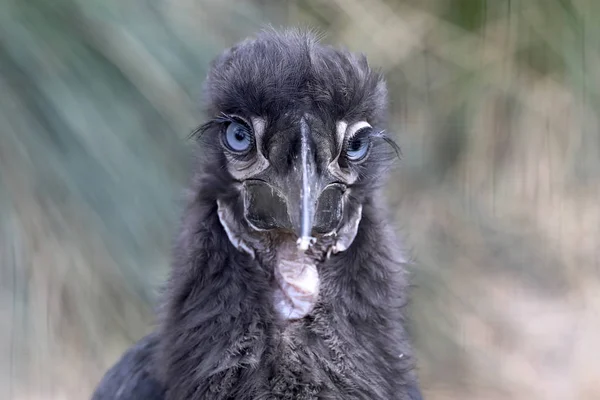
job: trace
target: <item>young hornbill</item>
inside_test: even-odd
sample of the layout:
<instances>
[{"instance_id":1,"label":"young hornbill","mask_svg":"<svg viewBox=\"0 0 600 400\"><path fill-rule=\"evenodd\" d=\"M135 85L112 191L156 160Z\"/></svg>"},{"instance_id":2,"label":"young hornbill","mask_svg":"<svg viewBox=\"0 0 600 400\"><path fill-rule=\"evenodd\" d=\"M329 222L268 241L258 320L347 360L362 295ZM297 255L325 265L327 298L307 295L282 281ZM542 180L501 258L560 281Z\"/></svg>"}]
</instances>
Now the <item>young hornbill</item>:
<instances>
[{"instance_id":1,"label":"young hornbill","mask_svg":"<svg viewBox=\"0 0 600 400\"><path fill-rule=\"evenodd\" d=\"M384 77L369 67L365 57L320 44L312 33L296 30L268 30L233 47L213 61L205 85L206 112L211 119L197 130L198 154L190 195L176 242L171 274L166 288L160 327L133 347L109 370L94 393L93 400L107 399L422 399L414 373L414 360L405 328L406 280L404 262L382 204L381 180L397 155L397 146L384 132L387 99Z\"/></svg>"}]
</instances>

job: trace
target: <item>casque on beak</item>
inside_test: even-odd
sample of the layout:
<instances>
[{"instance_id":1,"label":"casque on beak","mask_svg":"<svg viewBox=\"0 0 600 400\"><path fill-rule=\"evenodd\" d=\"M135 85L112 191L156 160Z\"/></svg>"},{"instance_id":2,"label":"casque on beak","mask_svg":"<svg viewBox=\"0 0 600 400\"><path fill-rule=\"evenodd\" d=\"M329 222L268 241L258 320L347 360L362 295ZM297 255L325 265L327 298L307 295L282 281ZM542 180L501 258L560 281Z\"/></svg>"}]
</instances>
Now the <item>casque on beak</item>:
<instances>
[{"instance_id":1,"label":"casque on beak","mask_svg":"<svg viewBox=\"0 0 600 400\"><path fill-rule=\"evenodd\" d=\"M283 177L260 178L247 180L243 183L244 203L244 216L252 228L261 231L279 229L295 233L299 250L306 251L318 236L334 234L338 228L342 219L344 204L345 185L335 182L331 177L320 174L317 165L316 156L309 125L303 118L300 123L300 148L289 172Z\"/></svg>"}]
</instances>

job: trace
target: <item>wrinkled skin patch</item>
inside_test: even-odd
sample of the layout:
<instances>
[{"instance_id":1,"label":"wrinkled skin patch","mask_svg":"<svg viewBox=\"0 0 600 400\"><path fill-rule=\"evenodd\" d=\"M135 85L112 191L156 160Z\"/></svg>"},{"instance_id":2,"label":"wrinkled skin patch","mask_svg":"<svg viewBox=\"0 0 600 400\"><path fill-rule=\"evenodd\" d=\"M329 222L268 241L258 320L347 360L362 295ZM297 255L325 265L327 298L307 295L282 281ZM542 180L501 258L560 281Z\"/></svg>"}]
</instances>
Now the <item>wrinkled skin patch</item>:
<instances>
[{"instance_id":1,"label":"wrinkled skin patch","mask_svg":"<svg viewBox=\"0 0 600 400\"><path fill-rule=\"evenodd\" d=\"M275 275L276 288L274 294L274 306L281 318L293 320L301 318L309 314L312 310L318 298L319 286L319 275L317 269L316 261L309 256L306 252L300 250L294 241L284 240L277 249L277 264L274 271Z\"/></svg>"}]
</instances>

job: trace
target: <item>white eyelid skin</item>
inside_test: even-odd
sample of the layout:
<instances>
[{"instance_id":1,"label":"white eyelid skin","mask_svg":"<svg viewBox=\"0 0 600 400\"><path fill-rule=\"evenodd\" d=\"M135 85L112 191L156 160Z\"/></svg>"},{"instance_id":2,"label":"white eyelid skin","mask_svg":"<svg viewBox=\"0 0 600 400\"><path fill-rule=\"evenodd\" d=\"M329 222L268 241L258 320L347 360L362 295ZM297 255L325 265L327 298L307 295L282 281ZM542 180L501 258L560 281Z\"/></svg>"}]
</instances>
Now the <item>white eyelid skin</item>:
<instances>
[{"instance_id":1,"label":"white eyelid skin","mask_svg":"<svg viewBox=\"0 0 600 400\"><path fill-rule=\"evenodd\" d=\"M262 153L262 141L266 127L266 123L265 119L258 117L251 117L251 124L253 128L257 153L255 158L248 162L241 162L225 152L227 158L229 162L227 166L228 170L235 179L242 180L255 175L265 170L269 165L269 163ZM246 121L244 118L237 116L236 117Z\"/></svg>"},{"instance_id":2,"label":"white eyelid skin","mask_svg":"<svg viewBox=\"0 0 600 400\"><path fill-rule=\"evenodd\" d=\"M257 138L257 140L262 138L263 135L265 131L266 123L265 119L258 117L252 117L251 120L254 131Z\"/></svg>"},{"instance_id":3,"label":"white eyelid skin","mask_svg":"<svg viewBox=\"0 0 600 400\"><path fill-rule=\"evenodd\" d=\"M344 139L348 125L346 121L339 121L336 125L336 135L338 148L337 149L337 156L333 158L337 159L342 148L343 147Z\"/></svg>"},{"instance_id":4,"label":"white eyelid skin","mask_svg":"<svg viewBox=\"0 0 600 400\"><path fill-rule=\"evenodd\" d=\"M368 122L364 121L356 122L349 126L347 122L343 120L337 122L336 127L337 146L336 153L333 159L329 164L328 169L332 175L340 179L348 184L354 183L357 179L357 175L355 171L342 171L339 164L339 158L343 149L344 142L347 140L352 138L360 129L371 126Z\"/></svg>"},{"instance_id":5,"label":"white eyelid skin","mask_svg":"<svg viewBox=\"0 0 600 400\"><path fill-rule=\"evenodd\" d=\"M356 123L355 123L349 127L346 131L346 135L347 139L351 139L359 130L364 128L367 127L371 127L371 126L368 122L364 121L360 121Z\"/></svg>"}]
</instances>

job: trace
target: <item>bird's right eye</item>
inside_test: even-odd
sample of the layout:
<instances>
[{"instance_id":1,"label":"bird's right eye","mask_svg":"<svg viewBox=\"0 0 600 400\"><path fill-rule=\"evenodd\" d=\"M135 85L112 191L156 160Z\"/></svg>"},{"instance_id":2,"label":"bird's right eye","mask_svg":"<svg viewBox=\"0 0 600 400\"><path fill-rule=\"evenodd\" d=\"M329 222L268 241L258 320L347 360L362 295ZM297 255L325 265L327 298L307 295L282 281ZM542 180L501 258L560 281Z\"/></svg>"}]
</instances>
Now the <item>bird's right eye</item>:
<instances>
[{"instance_id":1,"label":"bird's right eye","mask_svg":"<svg viewBox=\"0 0 600 400\"><path fill-rule=\"evenodd\" d=\"M227 126L224 133L224 141L227 148L234 153L244 153L251 149L253 142L253 137L250 128L246 125L242 123L234 121L230 121Z\"/></svg>"}]
</instances>

